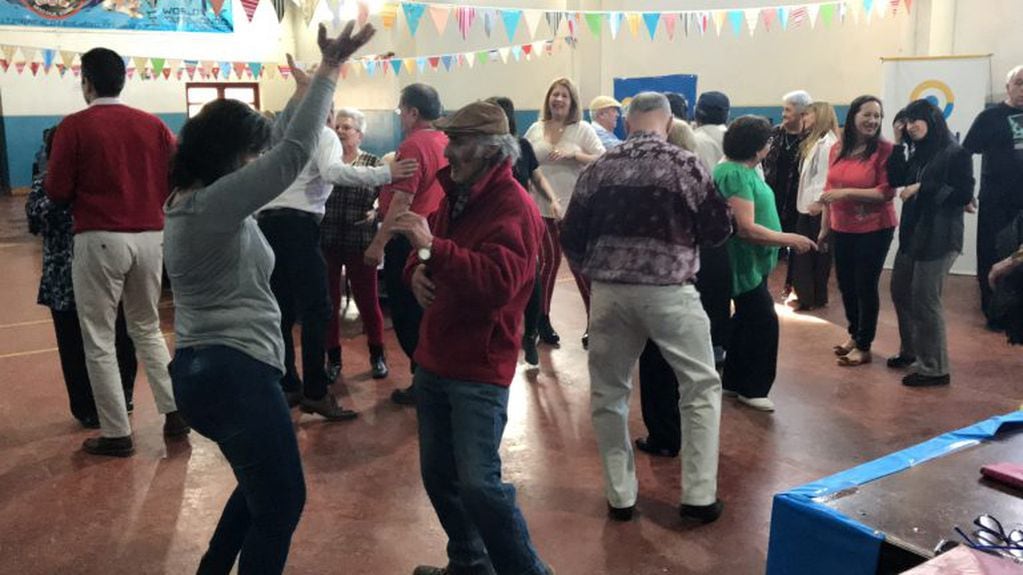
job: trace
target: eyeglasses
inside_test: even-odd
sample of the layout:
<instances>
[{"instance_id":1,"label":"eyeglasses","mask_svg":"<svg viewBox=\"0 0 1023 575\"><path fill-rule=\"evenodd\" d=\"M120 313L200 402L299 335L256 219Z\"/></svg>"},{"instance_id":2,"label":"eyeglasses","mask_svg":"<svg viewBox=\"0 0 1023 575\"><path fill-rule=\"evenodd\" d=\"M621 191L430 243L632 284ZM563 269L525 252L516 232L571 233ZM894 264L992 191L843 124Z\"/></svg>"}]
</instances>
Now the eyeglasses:
<instances>
[{"instance_id":1,"label":"eyeglasses","mask_svg":"<svg viewBox=\"0 0 1023 575\"><path fill-rule=\"evenodd\" d=\"M1023 529L1014 529L1007 532L999 521L993 516L989 514L984 514L977 517L973 522L977 529L973 531L972 538L956 525L955 530L969 547L980 550L995 553L1012 559L1023 560Z\"/></svg>"}]
</instances>

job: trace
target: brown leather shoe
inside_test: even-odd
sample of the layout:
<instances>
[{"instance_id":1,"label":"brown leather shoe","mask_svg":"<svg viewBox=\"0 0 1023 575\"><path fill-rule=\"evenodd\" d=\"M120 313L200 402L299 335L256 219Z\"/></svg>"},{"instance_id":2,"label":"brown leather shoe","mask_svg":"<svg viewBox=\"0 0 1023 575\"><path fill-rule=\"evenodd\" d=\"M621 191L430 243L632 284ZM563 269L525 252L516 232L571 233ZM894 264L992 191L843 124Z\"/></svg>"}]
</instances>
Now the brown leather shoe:
<instances>
[{"instance_id":1,"label":"brown leather shoe","mask_svg":"<svg viewBox=\"0 0 1023 575\"><path fill-rule=\"evenodd\" d=\"M316 414L320 415L329 421L345 421L355 419L358 414L354 411L342 408L337 402L336 398L332 393L328 392L324 397L318 400L312 400L308 398L303 398L300 407L301 411L305 413Z\"/></svg>"},{"instance_id":2,"label":"brown leather shoe","mask_svg":"<svg viewBox=\"0 0 1023 575\"><path fill-rule=\"evenodd\" d=\"M133 441L131 436L114 438L96 437L87 439L83 442L82 449L89 454L96 455L119 457L128 457L134 454L134 450Z\"/></svg>"},{"instance_id":3,"label":"brown leather shoe","mask_svg":"<svg viewBox=\"0 0 1023 575\"><path fill-rule=\"evenodd\" d=\"M170 438L183 436L189 434L191 430L189 425L178 411L174 411L166 414L163 432L164 436Z\"/></svg>"}]
</instances>

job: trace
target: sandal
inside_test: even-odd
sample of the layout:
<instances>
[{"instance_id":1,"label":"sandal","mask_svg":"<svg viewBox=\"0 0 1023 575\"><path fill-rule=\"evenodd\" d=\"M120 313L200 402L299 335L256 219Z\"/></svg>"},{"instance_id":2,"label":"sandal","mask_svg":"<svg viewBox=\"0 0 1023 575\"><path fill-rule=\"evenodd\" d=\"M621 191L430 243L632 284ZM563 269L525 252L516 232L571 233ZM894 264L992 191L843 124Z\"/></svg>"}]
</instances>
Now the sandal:
<instances>
[{"instance_id":1,"label":"sandal","mask_svg":"<svg viewBox=\"0 0 1023 575\"><path fill-rule=\"evenodd\" d=\"M872 357L870 351L853 350L855 351L837 358L837 365L844 367L853 367L868 364L872 362Z\"/></svg>"},{"instance_id":2,"label":"sandal","mask_svg":"<svg viewBox=\"0 0 1023 575\"><path fill-rule=\"evenodd\" d=\"M849 339L845 344L837 345L833 346L833 350L836 356L846 356L856 348L855 340Z\"/></svg>"}]
</instances>

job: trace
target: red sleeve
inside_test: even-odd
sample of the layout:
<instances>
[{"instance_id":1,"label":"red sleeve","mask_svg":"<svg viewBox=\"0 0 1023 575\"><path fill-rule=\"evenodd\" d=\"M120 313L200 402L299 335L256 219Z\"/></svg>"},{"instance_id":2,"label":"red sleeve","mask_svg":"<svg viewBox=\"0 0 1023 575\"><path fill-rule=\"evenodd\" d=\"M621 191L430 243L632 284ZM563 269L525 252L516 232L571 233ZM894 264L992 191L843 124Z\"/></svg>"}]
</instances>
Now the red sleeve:
<instances>
[{"instance_id":1,"label":"red sleeve","mask_svg":"<svg viewBox=\"0 0 1023 575\"><path fill-rule=\"evenodd\" d=\"M510 295L516 293L534 279L536 246L530 244L523 231L527 229L520 210L512 213L506 212L495 221L492 228L473 250L461 247L450 240L442 238L434 238L429 266L432 279L447 292L470 308L496 309L506 304Z\"/></svg>"},{"instance_id":2,"label":"red sleeve","mask_svg":"<svg viewBox=\"0 0 1023 575\"><path fill-rule=\"evenodd\" d=\"M76 188L75 181L77 161L77 133L67 118L58 127L54 135L50 155L47 162L47 171L44 182L44 186L47 196L56 203L68 203L73 202Z\"/></svg>"},{"instance_id":3,"label":"red sleeve","mask_svg":"<svg viewBox=\"0 0 1023 575\"><path fill-rule=\"evenodd\" d=\"M419 189L430 168L426 160L421 147L414 142L408 139L399 146L395 156L395 161L406 159L415 159L418 163L418 169L412 176L403 180L389 184L384 187L384 191L392 194L395 192L403 192L414 196Z\"/></svg>"}]
</instances>

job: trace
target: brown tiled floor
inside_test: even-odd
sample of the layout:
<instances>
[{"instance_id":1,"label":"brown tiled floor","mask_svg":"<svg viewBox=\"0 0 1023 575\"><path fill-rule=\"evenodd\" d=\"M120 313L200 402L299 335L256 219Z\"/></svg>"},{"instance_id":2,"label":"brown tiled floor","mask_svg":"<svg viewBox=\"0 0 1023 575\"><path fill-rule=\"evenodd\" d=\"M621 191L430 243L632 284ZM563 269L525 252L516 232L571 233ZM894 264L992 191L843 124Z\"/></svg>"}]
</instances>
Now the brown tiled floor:
<instances>
[{"instance_id":1,"label":"brown tiled floor","mask_svg":"<svg viewBox=\"0 0 1023 575\"><path fill-rule=\"evenodd\" d=\"M513 387L503 451L505 477L518 487L519 499L539 551L562 574L760 573L764 568L773 493L846 468L951 429L1018 407L1023 396L1019 375L1023 349L1009 349L1001 336L986 332L976 312L975 280L957 277L950 280L946 296L954 382L948 389L905 389L881 361L852 371L836 368L830 348L843 338L839 300L819 315L783 315L779 376L772 395L779 409L773 416L754 412L726 400L722 424L720 487L728 506L720 522L685 531L675 522L679 475L679 461L638 456L641 491L638 520L624 525L606 521L600 468L589 419L586 356L579 343L584 323L581 302L567 274L555 295L555 323L566 342L560 350L544 350L539 374L520 370ZM48 311L35 303L40 253L37 241L23 232L22 198L0 198L0 525L0 574L192 573L235 481L214 444L194 434L187 443L163 443L159 419L140 370L133 421L138 451L130 460L95 458L78 453L80 441L89 436L69 416ZM369 378L364 338L353 336L346 344L345 380L335 390L362 414L354 423L329 424L296 412L294 416L308 484L308 503L294 540L288 572L406 575L419 562L443 563L445 538L419 481L414 412L391 405L386 397L395 386L407 384L407 367L390 331L386 332L393 377L380 383ZM896 349L894 313L886 297L876 347L880 361ZM631 430L643 434L635 397ZM171 331L170 310L165 309L165 331Z\"/></svg>"}]
</instances>

